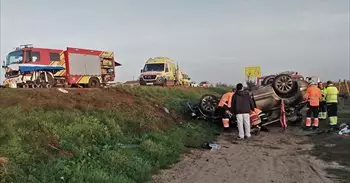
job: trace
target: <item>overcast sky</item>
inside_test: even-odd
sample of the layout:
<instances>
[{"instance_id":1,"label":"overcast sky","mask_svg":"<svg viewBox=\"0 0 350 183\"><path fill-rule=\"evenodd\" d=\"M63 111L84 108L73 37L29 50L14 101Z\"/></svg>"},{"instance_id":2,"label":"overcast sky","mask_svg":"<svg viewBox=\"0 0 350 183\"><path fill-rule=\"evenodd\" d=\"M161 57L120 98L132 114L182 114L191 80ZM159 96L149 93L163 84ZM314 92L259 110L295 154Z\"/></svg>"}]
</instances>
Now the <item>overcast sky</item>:
<instances>
[{"instance_id":1,"label":"overcast sky","mask_svg":"<svg viewBox=\"0 0 350 183\"><path fill-rule=\"evenodd\" d=\"M350 79L349 50L349 0L193 0L43 0L1 0L1 60L5 59L7 53L20 44L32 43L36 46L63 49L67 46L115 51L117 60L124 65L117 69L117 81L131 80L133 76L137 77L146 59L155 56L166 56L170 57L179 63L181 69L190 75L194 81L208 80L214 82L220 81L232 84L244 80L244 66L261 66L262 73L273 73L288 70L295 70L304 75L318 75L325 80Z\"/></svg>"}]
</instances>

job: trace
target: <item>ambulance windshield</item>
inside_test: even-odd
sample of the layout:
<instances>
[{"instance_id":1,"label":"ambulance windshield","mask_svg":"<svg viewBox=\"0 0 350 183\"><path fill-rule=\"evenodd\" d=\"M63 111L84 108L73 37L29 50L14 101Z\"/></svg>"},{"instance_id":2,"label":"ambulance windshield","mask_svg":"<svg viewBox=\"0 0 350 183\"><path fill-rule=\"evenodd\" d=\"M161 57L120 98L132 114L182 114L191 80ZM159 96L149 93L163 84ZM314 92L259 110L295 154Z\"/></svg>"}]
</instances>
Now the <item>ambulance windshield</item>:
<instances>
[{"instance_id":1,"label":"ambulance windshield","mask_svg":"<svg viewBox=\"0 0 350 183\"><path fill-rule=\"evenodd\" d=\"M158 71L164 71L164 63L160 63L162 64L146 64L143 70L143 72Z\"/></svg>"}]
</instances>

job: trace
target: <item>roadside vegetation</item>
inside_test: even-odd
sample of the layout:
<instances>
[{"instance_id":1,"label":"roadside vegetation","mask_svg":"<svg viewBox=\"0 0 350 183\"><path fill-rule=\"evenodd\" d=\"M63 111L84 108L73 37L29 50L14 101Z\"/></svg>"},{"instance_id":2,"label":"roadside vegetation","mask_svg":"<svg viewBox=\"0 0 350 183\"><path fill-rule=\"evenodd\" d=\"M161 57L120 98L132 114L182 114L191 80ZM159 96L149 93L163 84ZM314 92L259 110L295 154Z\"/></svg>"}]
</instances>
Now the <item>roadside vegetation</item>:
<instances>
[{"instance_id":1,"label":"roadside vegetation","mask_svg":"<svg viewBox=\"0 0 350 183\"><path fill-rule=\"evenodd\" d=\"M315 144L315 148L313 149L312 154L327 162L335 162L344 167L334 168L328 168L327 171L330 174L336 176L336 179L345 183L350 180L350 159L349 155L350 149L350 136L342 136L335 134L332 135L328 133L324 133L324 134L313 137L312 139ZM341 99L339 110L339 118L338 124L345 123L350 124L350 99ZM323 129L327 127L327 122L322 124Z\"/></svg>"},{"instance_id":2,"label":"roadside vegetation","mask_svg":"<svg viewBox=\"0 0 350 183\"><path fill-rule=\"evenodd\" d=\"M98 89L74 89L65 94L54 89L40 90L32 90L0 89L0 157L8 157L8 163L0 167L0 182L121 182L125 183L140 182L151 180L151 175L158 170L178 161L181 153L192 147L200 147L203 143L213 140L219 131L215 125L206 122L194 121L183 118L184 101L197 99L204 93L221 94L227 90L222 89L141 87L124 87L122 88Z\"/></svg>"}]
</instances>

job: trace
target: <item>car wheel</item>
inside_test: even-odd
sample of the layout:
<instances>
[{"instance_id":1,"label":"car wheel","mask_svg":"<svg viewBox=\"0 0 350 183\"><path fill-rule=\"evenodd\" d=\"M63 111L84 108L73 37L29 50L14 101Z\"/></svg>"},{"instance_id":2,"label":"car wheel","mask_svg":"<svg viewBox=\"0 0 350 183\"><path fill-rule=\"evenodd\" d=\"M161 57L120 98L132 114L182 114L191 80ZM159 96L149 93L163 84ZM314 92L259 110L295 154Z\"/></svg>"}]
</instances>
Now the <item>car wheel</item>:
<instances>
[{"instance_id":1,"label":"car wheel","mask_svg":"<svg viewBox=\"0 0 350 183\"><path fill-rule=\"evenodd\" d=\"M279 94L282 94L284 98L285 97L293 95L295 92L296 85L297 85L295 81L289 75L285 74L281 74L281 75L276 76L274 81L273 83L273 87L275 91Z\"/></svg>"},{"instance_id":2,"label":"car wheel","mask_svg":"<svg viewBox=\"0 0 350 183\"><path fill-rule=\"evenodd\" d=\"M207 94L209 95L204 95L200 100L199 108L206 114L210 115L214 115L216 111L218 102L218 98L216 96L212 95Z\"/></svg>"}]
</instances>

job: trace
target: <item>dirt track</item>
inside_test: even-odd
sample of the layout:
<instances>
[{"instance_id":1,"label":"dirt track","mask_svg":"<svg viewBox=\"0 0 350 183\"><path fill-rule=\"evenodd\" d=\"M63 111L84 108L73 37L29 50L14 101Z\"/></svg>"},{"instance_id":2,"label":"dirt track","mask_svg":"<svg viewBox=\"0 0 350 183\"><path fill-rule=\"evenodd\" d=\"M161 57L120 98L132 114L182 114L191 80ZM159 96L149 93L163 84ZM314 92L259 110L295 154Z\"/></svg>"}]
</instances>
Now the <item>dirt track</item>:
<instances>
[{"instance_id":1,"label":"dirt track","mask_svg":"<svg viewBox=\"0 0 350 183\"><path fill-rule=\"evenodd\" d=\"M292 128L282 133L279 128L272 128L270 132L266 132L254 137L248 141L233 141L233 133L224 133L217 139L217 143L222 146L218 151L206 150L192 150L190 154L185 155L182 161L176 164L169 169L162 171L153 177L153 182L159 183L163 182L180 183L200 183L207 182L222 183L226 182L233 183L265 183L269 182L282 183L286 183L293 182L297 183L306 182L318 183L335 182L328 178L324 170L326 164L308 155L305 151L310 150L312 145L304 143L307 137L294 136L292 130L297 130Z\"/></svg>"}]
</instances>

